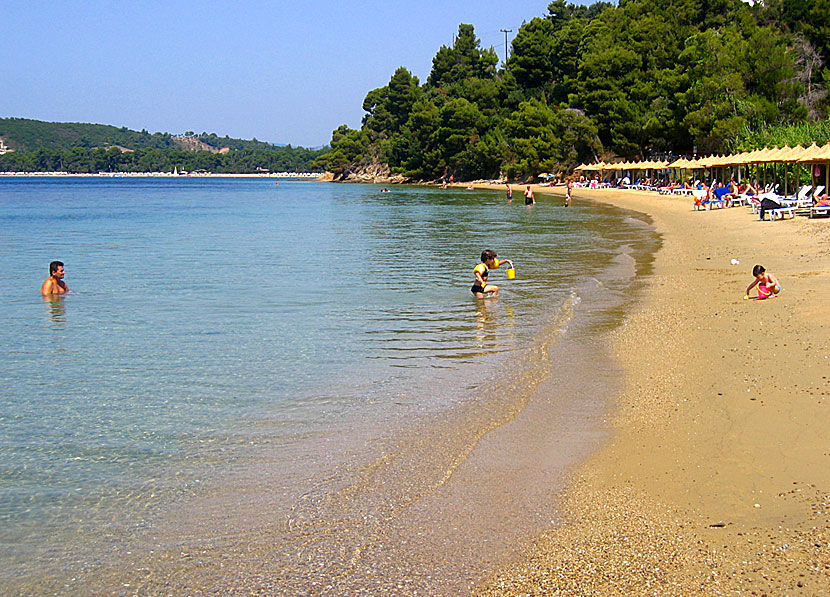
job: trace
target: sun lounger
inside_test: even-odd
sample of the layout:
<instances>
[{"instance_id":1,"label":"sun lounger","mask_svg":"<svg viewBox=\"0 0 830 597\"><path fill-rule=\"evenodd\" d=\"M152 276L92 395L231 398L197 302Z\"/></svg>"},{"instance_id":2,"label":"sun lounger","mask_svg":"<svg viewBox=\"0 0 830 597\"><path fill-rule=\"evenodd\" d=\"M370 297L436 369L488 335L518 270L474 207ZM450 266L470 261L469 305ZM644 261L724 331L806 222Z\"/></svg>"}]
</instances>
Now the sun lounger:
<instances>
[{"instance_id":1,"label":"sun lounger","mask_svg":"<svg viewBox=\"0 0 830 597\"><path fill-rule=\"evenodd\" d=\"M826 202L824 203L819 203L812 205L810 209L809 218L813 218L819 216L830 216L830 202Z\"/></svg>"},{"instance_id":2,"label":"sun lounger","mask_svg":"<svg viewBox=\"0 0 830 597\"><path fill-rule=\"evenodd\" d=\"M804 185L802 187L794 198L794 202L796 203L798 207L810 207L812 204L812 197L810 191L812 189L812 185Z\"/></svg>"},{"instance_id":3,"label":"sun lounger","mask_svg":"<svg viewBox=\"0 0 830 597\"><path fill-rule=\"evenodd\" d=\"M788 213L791 218L794 218L795 214L796 205L795 201L787 200L772 193L765 193L758 196L759 203L757 209L760 219L764 220L764 214L769 214L769 221L773 221L776 219L783 219Z\"/></svg>"},{"instance_id":4,"label":"sun lounger","mask_svg":"<svg viewBox=\"0 0 830 597\"><path fill-rule=\"evenodd\" d=\"M710 202L706 198L709 193L705 190L700 190L694 189L691 194L693 195L694 199L694 203L693 208L696 210L710 209L711 207Z\"/></svg>"},{"instance_id":5,"label":"sun lounger","mask_svg":"<svg viewBox=\"0 0 830 597\"><path fill-rule=\"evenodd\" d=\"M794 202L787 205L782 205L781 208L766 210L769 215L769 221L773 221L776 219L785 219L785 215L789 215L791 219L795 217L795 211L797 207Z\"/></svg>"},{"instance_id":6,"label":"sun lounger","mask_svg":"<svg viewBox=\"0 0 830 597\"><path fill-rule=\"evenodd\" d=\"M825 188L823 185L818 185L815 189L804 206L805 207L811 207L815 203L820 201L820 198Z\"/></svg>"}]
</instances>

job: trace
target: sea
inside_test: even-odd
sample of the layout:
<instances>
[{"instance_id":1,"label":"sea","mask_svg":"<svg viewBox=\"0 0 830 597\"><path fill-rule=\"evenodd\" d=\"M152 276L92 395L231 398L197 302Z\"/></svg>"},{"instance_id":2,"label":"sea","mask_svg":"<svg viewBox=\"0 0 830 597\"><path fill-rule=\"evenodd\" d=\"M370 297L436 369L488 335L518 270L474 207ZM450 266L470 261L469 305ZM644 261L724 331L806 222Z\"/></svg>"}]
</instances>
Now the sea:
<instances>
[{"instance_id":1,"label":"sea","mask_svg":"<svg viewBox=\"0 0 830 597\"><path fill-rule=\"evenodd\" d=\"M578 198L566 209L560 196L538 194L536 206L507 201L503 184L480 190L348 184L254 178L0 177L0 594L466 594L498 565L527 553L535 537L559 523L556 503L574 468L608 438L607 416L622 379L608 342L649 275L660 239L646 216ZM470 291L480 252L488 248L515 262L516 278L508 280L503 267L491 271L489 282L501 288L496 298L476 299ZM43 298L38 293L52 260L64 261L69 295Z\"/></svg>"}]
</instances>

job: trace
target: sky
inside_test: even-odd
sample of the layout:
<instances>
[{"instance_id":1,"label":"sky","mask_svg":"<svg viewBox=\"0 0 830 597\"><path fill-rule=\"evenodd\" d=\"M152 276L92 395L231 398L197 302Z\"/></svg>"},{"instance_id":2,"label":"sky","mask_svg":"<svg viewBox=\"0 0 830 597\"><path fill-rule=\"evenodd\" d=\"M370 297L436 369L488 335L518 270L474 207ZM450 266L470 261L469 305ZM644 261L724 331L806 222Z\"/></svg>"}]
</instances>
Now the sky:
<instances>
[{"instance_id":1,"label":"sky","mask_svg":"<svg viewBox=\"0 0 830 597\"><path fill-rule=\"evenodd\" d=\"M343 123L358 129L364 113L361 106L368 91L386 85L397 67L404 66L424 83L430 71L433 57L442 45L451 46L460 23L472 23L483 47L493 47L503 61L505 36L501 29L511 29L510 41L524 22L547 13L548 0L400 0L353 2L342 0L275 1L196 0L1 0L0 11L3 50L0 54L0 117L18 117L57 122L85 122L176 134L189 131L315 148L329 143L332 131Z\"/></svg>"}]
</instances>

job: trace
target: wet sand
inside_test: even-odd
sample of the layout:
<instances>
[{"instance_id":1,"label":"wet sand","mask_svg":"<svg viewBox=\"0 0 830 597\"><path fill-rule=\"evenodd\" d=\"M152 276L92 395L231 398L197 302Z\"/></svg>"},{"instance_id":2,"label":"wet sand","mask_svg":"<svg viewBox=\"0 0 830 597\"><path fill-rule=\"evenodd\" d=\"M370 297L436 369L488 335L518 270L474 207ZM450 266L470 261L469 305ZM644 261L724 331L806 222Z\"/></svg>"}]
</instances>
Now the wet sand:
<instances>
[{"instance_id":1,"label":"wet sand","mask_svg":"<svg viewBox=\"0 0 830 597\"><path fill-rule=\"evenodd\" d=\"M484 595L678 595L705 594L830 595L830 266L830 219L761 222L747 207L695 212L690 199L643 192L578 189L575 202L600 201L648 214L665 240L641 300L612 335L613 350L625 372L624 389L618 398L611 441L576 471L561 503L565 523L540 537L524 559L497 571L478 591ZM743 300L756 262L780 278L784 290L775 300ZM564 194L564 188L536 188L538 202L561 201L546 194Z\"/></svg>"},{"instance_id":2,"label":"wet sand","mask_svg":"<svg viewBox=\"0 0 830 597\"><path fill-rule=\"evenodd\" d=\"M210 495L190 534L171 539L152 527L158 546L149 554L116 553L112 574L101 584L81 575L64 586L42 585L31 593L160 594L390 594L595 595L830 594L830 383L830 219L759 222L747 207L694 213L690 200L629 191L577 191L575 207L597 200L649 215L664 240L651 273L637 285L637 302L610 336L612 352L623 374L618 381L616 367L593 359L589 363L615 377L612 383L597 379L601 387L622 385L612 416L594 427L607 441L594 455L597 437L565 438L577 428L570 422L598 417L595 411L570 413L533 397L555 395L568 379L512 379L515 389L533 386L527 407L484 426L471 418L466 437L452 436L464 449L435 451L448 438L413 433L414 442L386 451L329 499L310 494L293 500L299 505L288 516L279 508L283 489L258 466L234 485L235 497ZM785 290L773 301L742 300L754 263L761 263L780 278ZM488 536L512 538L511 564L502 566L486 557ZM488 515L509 506L539 519L545 534L531 534L509 517ZM447 475L418 479L410 474L428 455L439 462L429 470ZM561 202L562 188L536 188L538 202ZM587 366L553 354L565 372ZM467 455L461 463L439 461L458 452ZM416 508L395 507L427 493ZM562 467L572 461L584 462L565 476ZM274 503L262 500L263 487L270 487ZM484 583L477 576L492 569ZM425 421L424 430L440 428Z\"/></svg>"}]
</instances>

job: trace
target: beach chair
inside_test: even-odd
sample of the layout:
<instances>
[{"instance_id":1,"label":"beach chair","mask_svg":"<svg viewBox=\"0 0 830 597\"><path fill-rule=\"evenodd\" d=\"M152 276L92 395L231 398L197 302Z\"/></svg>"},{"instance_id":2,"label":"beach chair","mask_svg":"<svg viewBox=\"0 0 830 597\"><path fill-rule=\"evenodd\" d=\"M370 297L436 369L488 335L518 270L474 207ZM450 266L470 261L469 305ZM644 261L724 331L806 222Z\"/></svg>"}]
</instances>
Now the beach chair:
<instances>
[{"instance_id":1,"label":"beach chair","mask_svg":"<svg viewBox=\"0 0 830 597\"><path fill-rule=\"evenodd\" d=\"M771 222L777 219L785 219L785 215L789 215L792 220L795 216L795 211L797 207L797 202L791 199L783 198L773 193L769 193L759 196L759 200L770 199L776 203L781 207L773 208L763 208L759 203L759 214L763 212L769 215L769 221Z\"/></svg>"},{"instance_id":2,"label":"beach chair","mask_svg":"<svg viewBox=\"0 0 830 597\"><path fill-rule=\"evenodd\" d=\"M812 207L813 203L819 202L821 196L824 191L825 187L821 185L816 187L811 196L806 202L806 205L803 205L803 207Z\"/></svg>"},{"instance_id":3,"label":"beach chair","mask_svg":"<svg viewBox=\"0 0 830 597\"><path fill-rule=\"evenodd\" d=\"M810 193L811 188L812 190L812 184L803 185L796 195L791 199L784 199L794 201L798 207L809 207L812 203L812 199Z\"/></svg>"},{"instance_id":4,"label":"beach chair","mask_svg":"<svg viewBox=\"0 0 830 597\"><path fill-rule=\"evenodd\" d=\"M830 201L824 200L824 202L819 203L819 198L816 194L816 203L810 206L810 211L808 215L809 218L812 218L820 216L826 216L830 215ZM819 188L823 190L823 186Z\"/></svg>"},{"instance_id":5,"label":"beach chair","mask_svg":"<svg viewBox=\"0 0 830 597\"><path fill-rule=\"evenodd\" d=\"M694 202L693 209L696 210L710 209L710 203L707 199L708 192L704 190L693 189L691 194L692 194L694 198Z\"/></svg>"},{"instance_id":6,"label":"beach chair","mask_svg":"<svg viewBox=\"0 0 830 597\"><path fill-rule=\"evenodd\" d=\"M830 204L819 204L811 206L810 211L809 218L812 218L822 216L830 216Z\"/></svg>"},{"instance_id":7,"label":"beach chair","mask_svg":"<svg viewBox=\"0 0 830 597\"><path fill-rule=\"evenodd\" d=\"M730 204L724 197L729 193L729 189L726 187L719 187L713 191L713 197L708 200L708 207L716 207L723 208Z\"/></svg>"},{"instance_id":8,"label":"beach chair","mask_svg":"<svg viewBox=\"0 0 830 597\"><path fill-rule=\"evenodd\" d=\"M785 215L789 215L791 219L795 217L795 211L797 207L794 203L791 203L787 205L782 205L781 208L766 210L769 215L769 221L771 222L777 219L785 219Z\"/></svg>"}]
</instances>

